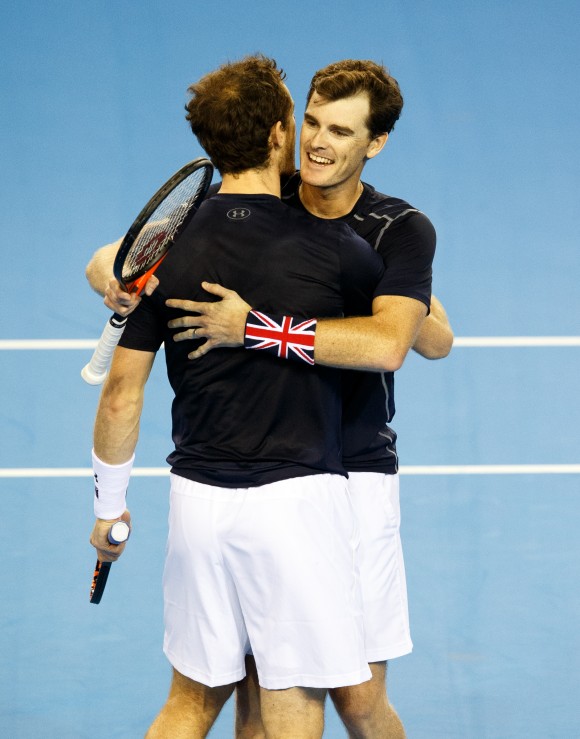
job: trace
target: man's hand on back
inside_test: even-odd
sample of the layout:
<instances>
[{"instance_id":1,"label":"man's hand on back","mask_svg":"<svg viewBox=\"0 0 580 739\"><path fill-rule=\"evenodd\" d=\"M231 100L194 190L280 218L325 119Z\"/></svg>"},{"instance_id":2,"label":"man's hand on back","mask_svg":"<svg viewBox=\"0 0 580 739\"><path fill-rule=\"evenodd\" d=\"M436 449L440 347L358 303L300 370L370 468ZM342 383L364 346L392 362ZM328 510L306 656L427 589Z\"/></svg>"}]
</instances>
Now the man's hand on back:
<instances>
[{"instance_id":1,"label":"man's hand on back","mask_svg":"<svg viewBox=\"0 0 580 739\"><path fill-rule=\"evenodd\" d=\"M204 290L220 298L218 302L199 302L187 300L170 299L165 302L168 307L184 310L196 314L183 316L169 322L169 327L187 329L173 336L175 341L180 341L203 338L207 340L187 356L191 359L197 359L203 356L213 349L218 348L243 346L247 315L251 308L235 291L225 288L218 284L203 282L202 286Z\"/></svg>"}]
</instances>

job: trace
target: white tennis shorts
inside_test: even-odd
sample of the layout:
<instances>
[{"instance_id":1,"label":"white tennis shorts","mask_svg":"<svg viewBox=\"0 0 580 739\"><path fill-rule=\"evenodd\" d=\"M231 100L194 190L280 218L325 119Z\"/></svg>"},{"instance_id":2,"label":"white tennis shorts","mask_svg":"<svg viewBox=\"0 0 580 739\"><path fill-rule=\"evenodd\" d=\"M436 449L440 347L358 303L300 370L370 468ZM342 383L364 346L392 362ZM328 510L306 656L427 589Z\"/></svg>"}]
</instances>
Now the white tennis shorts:
<instances>
[{"instance_id":1,"label":"white tennis shorts","mask_svg":"<svg viewBox=\"0 0 580 739\"><path fill-rule=\"evenodd\" d=\"M356 558L359 535L345 477L326 474L295 478L255 488L227 489L204 485L172 474L168 545L164 576L165 654L178 672L208 686L236 683L245 676L244 657L251 650L255 658L261 687L278 690L296 686L324 688L358 684L371 678L365 651L360 582Z\"/></svg>"},{"instance_id":2,"label":"white tennis shorts","mask_svg":"<svg viewBox=\"0 0 580 739\"><path fill-rule=\"evenodd\" d=\"M355 472L349 474L348 485L352 503L359 524L360 540L358 554L363 600L366 654L368 662L388 660L410 653L413 649L410 633L406 581L400 531L399 476L379 473Z\"/></svg>"}]
</instances>

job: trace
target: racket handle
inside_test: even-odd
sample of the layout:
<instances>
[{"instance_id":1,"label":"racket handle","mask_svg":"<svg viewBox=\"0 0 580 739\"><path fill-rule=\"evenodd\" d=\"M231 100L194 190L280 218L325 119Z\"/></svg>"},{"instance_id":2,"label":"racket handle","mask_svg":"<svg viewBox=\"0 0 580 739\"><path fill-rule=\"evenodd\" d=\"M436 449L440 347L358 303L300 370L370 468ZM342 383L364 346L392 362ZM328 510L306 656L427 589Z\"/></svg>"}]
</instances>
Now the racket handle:
<instances>
[{"instance_id":1,"label":"racket handle","mask_svg":"<svg viewBox=\"0 0 580 739\"><path fill-rule=\"evenodd\" d=\"M90 602L96 604L100 603L110 571L111 562L103 562L97 560L93 576L90 593ZM130 527L128 523L124 521L118 521L110 527L107 535L108 541L112 544L117 545L127 541L130 535Z\"/></svg>"},{"instance_id":2,"label":"racket handle","mask_svg":"<svg viewBox=\"0 0 580 739\"><path fill-rule=\"evenodd\" d=\"M130 535L130 525L125 521L117 521L116 523L112 524L107 535L109 543L114 545L118 545L127 541Z\"/></svg>"},{"instance_id":3,"label":"racket handle","mask_svg":"<svg viewBox=\"0 0 580 739\"><path fill-rule=\"evenodd\" d=\"M122 334L126 324L127 318L115 313L111 317L107 323L100 338L90 361L81 371L81 376L88 384L95 385L102 384L106 377L110 366L113 354Z\"/></svg>"}]
</instances>

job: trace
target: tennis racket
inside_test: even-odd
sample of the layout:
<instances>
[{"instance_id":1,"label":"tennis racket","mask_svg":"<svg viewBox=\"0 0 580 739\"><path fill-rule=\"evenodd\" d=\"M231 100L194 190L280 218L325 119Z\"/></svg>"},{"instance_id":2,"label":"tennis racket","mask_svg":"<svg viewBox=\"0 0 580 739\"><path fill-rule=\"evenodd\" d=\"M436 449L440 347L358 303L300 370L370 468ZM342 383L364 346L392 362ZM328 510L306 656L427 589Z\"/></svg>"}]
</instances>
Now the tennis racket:
<instances>
[{"instance_id":1,"label":"tennis racket","mask_svg":"<svg viewBox=\"0 0 580 739\"><path fill-rule=\"evenodd\" d=\"M110 571L111 562L103 562L97 560L91 586L90 595L90 602L96 604L100 603ZM116 545L125 542L129 538L130 532L130 526L124 521L118 521L110 527L108 534L108 539L110 543Z\"/></svg>"},{"instance_id":2,"label":"tennis racket","mask_svg":"<svg viewBox=\"0 0 580 739\"><path fill-rule=\"evenodd\" d=\"M207 158L197 158L180 169L158 190L139 214L125 236L118 251L113 268L114 276L127 292L141 293L147 281L161 263L175 240L192 218L207 192L213 176L213 166ZM81 375L86 382L94 385L101 384L106 377L114 351L124 330L127 318L114 313L106 324L90 362L81 370Z\"/></svg>"}]
</instances>

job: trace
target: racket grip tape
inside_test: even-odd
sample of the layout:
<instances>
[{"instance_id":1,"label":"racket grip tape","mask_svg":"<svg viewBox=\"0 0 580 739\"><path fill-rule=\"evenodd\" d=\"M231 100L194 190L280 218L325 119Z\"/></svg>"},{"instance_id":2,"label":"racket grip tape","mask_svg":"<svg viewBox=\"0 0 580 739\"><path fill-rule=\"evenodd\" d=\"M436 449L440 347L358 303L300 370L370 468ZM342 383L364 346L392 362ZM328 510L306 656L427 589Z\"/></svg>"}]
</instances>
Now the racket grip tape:
<instances>
[{"instance_id":1,"label":"racket grip tape","mask_svg":"<svg viewBox=\"0 0 580 739\"><path fill-rule=\"evenodd\" d=\"M113 545L118 545L127 541L130 535L130 526L124 521L118 521L111 526L107 535L108 541Z\"/></svg>"},{"instance_id":2,"label":"racket grip tape","mask_svg":"<svg viewBox=\"0 0 580 739\"><path fill-rule=\"evenodd\" d=\"M115 313L111 317L107 323L99 340L91 359L81 372L81 376L88 384L95 385L102 384L106 377L110 366L113 354L122 334L126 324L127 318Z\"/></svg>"}]
</instances>

